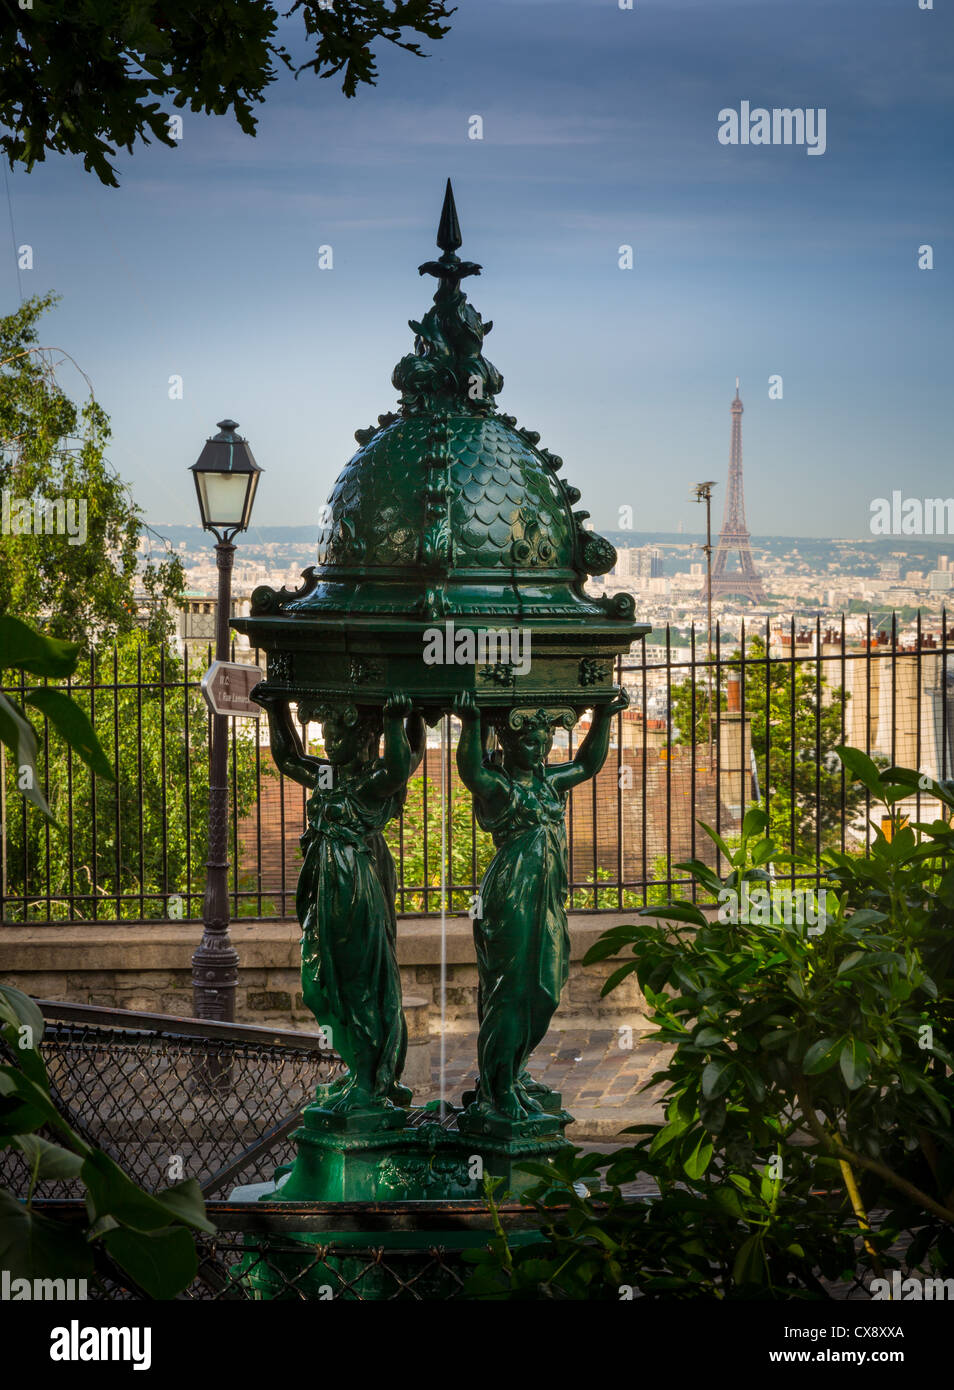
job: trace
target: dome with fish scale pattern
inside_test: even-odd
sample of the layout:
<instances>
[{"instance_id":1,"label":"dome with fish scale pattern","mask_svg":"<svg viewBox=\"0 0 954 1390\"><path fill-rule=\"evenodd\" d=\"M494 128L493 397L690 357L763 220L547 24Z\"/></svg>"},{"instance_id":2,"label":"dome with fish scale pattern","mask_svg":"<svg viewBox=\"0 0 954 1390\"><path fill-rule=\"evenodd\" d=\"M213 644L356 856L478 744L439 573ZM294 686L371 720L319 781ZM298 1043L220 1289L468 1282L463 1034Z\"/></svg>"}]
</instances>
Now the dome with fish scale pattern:
<instances>
[{"instance_id":1,"label":"dome with fish scale pattern","mask_svg":"<svg viewBox=\"0 0 954 1390\"><path fill-rule=\"evenodd\" d=\"M544 566L568 569L573 567L574 529L564 493L531 445L500 418L463 415L448 419L447 513L451 540L448 562L455 570ZM416 565L422 561L422 539L425 529L425 469L421 460L432 441L428 421L413 417L386 425L354 456L340 477L328 501L328 519L318 538L318 561L321 566L348 564L354 557L354 540L347 519L361 517L369 523L360 563L374 565ZM408 484L396 491L397 480Z\"/></svg>"},{"instance_id":2,"label":"dome with fish scale pattern","mask_svg":"<svg viewBox=\"0 0 954 1390\"><path fill-rule=\"evenodd\" d=\"M317 690L325 673L303 655L316 631L324 633L326 655L334 668L334 648L348 652L348 681L359 671L371 694L377 686L373 654L403 642L406 655L432 623L519 624L532 630L536 652L560 650L567 671L567 639L572 632L582 653L575 666L591 661L581 685L606 684L606 669L594 674L599 653L582 651L596 643L603 656L627 650L634 637L649 629L634 623L631 595L597 596L584 592L587 577L608 572L617 560L612 544L583 525L590 513L573 509L581 494L559 476L563 460L540 446L540 436L498 410L495 400L504 380L481 350L491 327L468 302L460 282L482 268L456 256L462 239L449 180L437 240L442 256L418 268L439 281L432 306L419 322L411 320L415 348L397 364L391 380L400 394L400 411L380 416L376 425L356 432L359 449L345 467L321 511L316 565L305 571L299 590L259 588L252 595L251 617L232 624L270 653L269 684L295 685L291 670L310 670L310 687ZM418 673L397 663L397 678L418 687ZM511 678L497 671L494 684L516 690ZM558 683L565 693L571 683L565 673Z\"/></svg>"},{"instance_id":3,"label":"dome with fish scale pattern","mask_svg":"<svg viewBox=\"0 0 954 1390\"><path fill-rule=\"evenodd\" d=\"M550 614L579 612L581 601L593 617L603 614L601 607L571 591L581 577L577 548L599 539L579 531L566 490L525 435L506 417L461 414L439 418L416 416L387 420L353 458L339 478L324 509L324 523L319 535L317 583L308 594L287 605L287 611L305 612L340 607L345 584L353 604L371 603L377 611L416 613L431 618L470 614L492 616L502 610L517 613L544 606ZM546 592L520 597L525 579L546 587ZM609 568L616 554L608 551L595 558ZM440 458L440 480L435 484L435 459Z\"/></svg>"}]
</instances>

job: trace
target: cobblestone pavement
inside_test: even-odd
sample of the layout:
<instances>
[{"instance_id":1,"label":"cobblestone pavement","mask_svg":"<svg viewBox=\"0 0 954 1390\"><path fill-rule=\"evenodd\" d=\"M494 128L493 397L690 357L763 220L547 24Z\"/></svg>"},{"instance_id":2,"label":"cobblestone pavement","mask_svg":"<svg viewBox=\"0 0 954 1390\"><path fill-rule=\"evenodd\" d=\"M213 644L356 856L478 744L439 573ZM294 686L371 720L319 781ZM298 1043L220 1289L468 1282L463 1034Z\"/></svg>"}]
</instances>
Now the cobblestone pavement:
<instances>
[{"instance_id":1,"label":"cobblestone pavement","mask_svg":"<svg viewBox=\"0 0 954 1390\"><path fill-rule=\"evenodd\" d=\"M661 1086L640 1094L640 1089L648 1078L665 1063L666 1050L654 1043L637 1041L630 1049L620 1047L620 1034L615 1028L558 1029L549 1032L531 1059L530 1069L533 1076L561 1094L564 1106L578 1122L566 1132L570 1138L612 1139L626 1125L656 1121L663 1117L658 1101ZM476 1069L476 1033L446 1035L444 1042L444 1096L458 1104L461 1092L472 1084ZM441 1039L431 1040L432 1083L426 1099L440 1095Z\"/></svg>"}]
</instances>

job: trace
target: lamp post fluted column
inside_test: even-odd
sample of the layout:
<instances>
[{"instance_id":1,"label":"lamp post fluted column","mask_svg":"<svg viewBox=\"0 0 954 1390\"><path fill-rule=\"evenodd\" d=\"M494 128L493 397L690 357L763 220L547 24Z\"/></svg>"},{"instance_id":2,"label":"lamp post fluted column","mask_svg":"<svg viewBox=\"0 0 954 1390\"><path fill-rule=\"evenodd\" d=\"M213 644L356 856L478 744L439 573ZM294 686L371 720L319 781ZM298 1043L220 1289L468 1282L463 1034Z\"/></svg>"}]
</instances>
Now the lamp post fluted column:
<instances>
[{"instance_id":1,"label":"lamp post fluted column","mask_svg":"<svg viewBox=\"0 0 954 1390\"><path fill-rule=\"evenodd\" d=\"M706 510L706 542L703 548L706 558L706 578L705 589L707 609L707 676L708 698L708 765L711 773L713 762L713 712L712 667L713 662L712 645L712 567L711 510L712 488L716 485L714 479L694 485L694 498L696 502L705 502Z\"/></svg>"},{"instance_id":2,"label":"lamp post fluted column","mask_svg":"<svg viewBox=\"0 0 954 1390\"><path fill-rule=\"evenodd\" d=\"M203 690L213 709L211 722L208 848L206 879L203 902L203 936L192 958L194 1013L197 1018L226 1022L234 1021L238 955L229 937L228 868L228 714L220 714L203 683ZM245 439L237 433L238 423L230 418L218 422L218 433L207 441L192 471L203 528L214 534L218 581L216 616L216 662L229 663L231 601L231 581L235 535L248 529L260 470Z\"/></svg>"},{"instance_id":3,"label":"lamp post fluted column","mask_svg":"<svg viewBox=\"0 0 954 1390\"><path fill-rule=\"evenodd\" d=\"M228 715L212 714L211 721L208 852L203 908L203 937L192 958L192 975L195 1017L218 1021L233 1021L239 957L229 937L228 868L228 834L229 818L227 772L228 750ZM215 547L218 576L215 655L217 660L229 661L229 623L231 603L231 576L235 547L229 541L219 541Z\"/></svg>"}]
</instances>

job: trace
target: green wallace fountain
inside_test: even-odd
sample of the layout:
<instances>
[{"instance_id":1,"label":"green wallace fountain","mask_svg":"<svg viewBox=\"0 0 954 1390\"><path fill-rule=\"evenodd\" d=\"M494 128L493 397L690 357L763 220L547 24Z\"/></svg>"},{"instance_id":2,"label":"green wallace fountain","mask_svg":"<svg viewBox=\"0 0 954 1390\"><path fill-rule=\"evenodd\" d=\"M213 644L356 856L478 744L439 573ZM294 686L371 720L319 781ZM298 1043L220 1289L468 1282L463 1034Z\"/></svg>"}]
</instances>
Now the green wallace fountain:
<instances>
[{"instance_id":1,"label":"green wallace fountain","mask_svg":"<svg viewBox=\"0 0 954 1390\"><path fill-rule=\"evenodd\" d=\"M529 1075L528 1059L547 1031L568 975L566 803L570 789L597 774L607 755L613 717L628 701L614 683L615 661L647 627L635 623L631 596L591 597L583 588L589 576L607 573L617 560L612 544L586 527L578 490L561 477L562 461L495 404L504 380L482 351L490 327L468 301L461 284L482 268L457 256L462 237L449 181L436 240L442 255L418 268L438 281L433 303L414 330L414 347L392 372L400 408L355 435L360 447L341 474L322 513L317 565L305 570L299 590L255 589L249 617L232 622L267 654L267 677L254 694L268 714L273 757L281 771L311 789L297 896L304 1000L348 1067L341 1081L320 1088L296 1133L297 1159L274 1183L236 1190L236 1200L312 1202L471 1201L482 1195L481 1170L502 1177L515 1195L528 1183L518 1164L543 1160L566 1143L561 1098ZM473 925L480 980L476 1088L436 1113L417 1108L401 1079L407 1044L396 952L395 868L382 831L401 812L409 778L423 756L426 730L451 712L461 721L456 763L480 824L497 849L478 890ZM591 709L590 728L571 761L547 763L556 728L570 729ZM402 1250L468 1243L459 1233L441 1241L431 1233L374 1235L372 1242ZM321 722L326 758L307 755L295 723ZM335 1248L369 1240L342 1234Z\"/></svg>"}]
</instances>

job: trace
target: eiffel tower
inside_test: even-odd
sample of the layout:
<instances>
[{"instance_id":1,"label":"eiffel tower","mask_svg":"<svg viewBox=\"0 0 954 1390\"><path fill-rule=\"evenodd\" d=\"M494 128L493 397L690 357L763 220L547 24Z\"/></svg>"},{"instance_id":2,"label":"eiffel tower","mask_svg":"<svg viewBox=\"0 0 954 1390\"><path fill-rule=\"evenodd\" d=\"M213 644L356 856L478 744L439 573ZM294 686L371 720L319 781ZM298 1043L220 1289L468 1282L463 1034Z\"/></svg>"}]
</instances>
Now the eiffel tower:
<instances>
[{"instance_id":1,"label":"eiffel tower","mask_svg":"<svg viewBox=\"0 0 954 1390\"><path fill-rule=\"evenodd\" d=\"M737 596L755 602L764 602L766 597L761 578L755 568L750 549L750 538L745 519L742 466L742 434L741 427L743 407L739 394L739 378L736 382L736 394L731 406L732 421L729 472L724 515L713 561L711 585L713 597ZM738 557L739 569L728 569L727 562L734 555ZM702 589L702 597L706 595L705 583Z\"/></svg>"}]
</instances>

